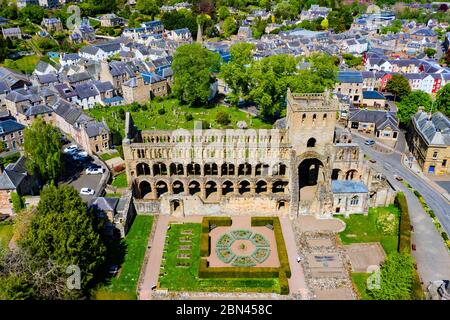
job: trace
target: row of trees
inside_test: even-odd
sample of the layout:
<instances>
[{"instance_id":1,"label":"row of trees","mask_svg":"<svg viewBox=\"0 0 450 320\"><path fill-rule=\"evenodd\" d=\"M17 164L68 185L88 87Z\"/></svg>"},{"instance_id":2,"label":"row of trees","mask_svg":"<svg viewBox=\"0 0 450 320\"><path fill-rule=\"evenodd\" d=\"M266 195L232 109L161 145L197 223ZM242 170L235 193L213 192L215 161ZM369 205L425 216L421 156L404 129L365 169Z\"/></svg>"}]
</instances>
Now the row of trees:
<instances>
[{"instance_id":1,"label":"row of trees","mask_svg":"<svg viewBox=\"0 0 450 320\"><path fill-rule=\"evenodd\" d=\"M241 98L252 100L260 106L262 118L267 121L272 121L282 116L284 110L287 87L296 92L322 92L327 88L332 88L336 80L338 59L324 54L316 54L308 58L303 68L298 68L300 60L290 55L285 54L272 56L255 61L252 54L255 45L247 43L237 43L230 47L231 61L220 66L220 58L218 54L209 51L198 44L185 45L178 48L174 55L173 67L174 75L173 93L181 102L194 106L206 103L210 94L210 86L214 80L214 75L218 72L232 91L232 99L235 103Z\"/></svg>"}]
</instances>

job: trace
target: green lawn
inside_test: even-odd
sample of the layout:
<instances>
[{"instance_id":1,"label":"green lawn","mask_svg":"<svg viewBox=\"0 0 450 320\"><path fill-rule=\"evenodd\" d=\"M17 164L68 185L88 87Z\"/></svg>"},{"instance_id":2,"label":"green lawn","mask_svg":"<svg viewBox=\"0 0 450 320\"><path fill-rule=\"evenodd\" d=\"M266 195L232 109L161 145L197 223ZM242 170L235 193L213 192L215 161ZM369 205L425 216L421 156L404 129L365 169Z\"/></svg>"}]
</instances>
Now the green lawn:
<instances>
[{"instance_id":1,"label":"green lawn","mask_svg":"<svg viewBox=\"0 0 450 320\"><path fill-rule=\"evenodd\" d=\"M116 176L115 176L112 182L112 186L119 188L125 188L128 186L126 173L124 172L123 172Z\"/></svg>"},{"instance_id":2,"label":"green lawn","mask_svg":"<svg viewBox=\"0 0 450 320\"><path fill-rule=\"evenodd\" d=\"M162 265L161 273L166 273L166 275L160 275L159 281L160 287L174 291L221 292L279 292L279 280L274 278L266 279L200 279L197 277L199 268L200 258L200 246L201 224L195 223L188 223L184 224L173 224L168 232L168 237L166 240L164 259ZM179 252L178 248L180 244L179 237L186 237L180 233L184 230L193 230L192 241L192 251L185 251L191 253L191 259L178 259L177 256ZM177 262L190 262L191 266L188 268L175 267Z\"/></svg>"},{"instance_id":3,"label":"green lawn","mask_svg":"<svg viewBox=\"0 0 450 320\"><path fill-rule=\"evenodd\" d=\"M355 284L360 300L372 300L372 299L368 294L366 290L367 288L367 278L368 278L370 274L368 273L351 273L352 282Z\"/></svg>"},{"instance_id":4,"label":"green lawn","mask_svg":"<svg viewBox=\"0 0 450 320\"><path fill-rule=\"evenodd\" d=\"M36 55L32 55L30 56L25 56L17 60L5 59L4 63L4 67L12 69L21 72L25 73L30 74L34 71L36 65L39 61L41 59Z\"/></svg>"},{"instance_id":5,"label":"green lawn","mask_svg":"<svg viewBox=\"0 0 450 320\"><path fill-rule=\"evenodd\" d=\"M95 298L101 300L132 300L136 299L136 291L140 273L148 243L148 239L152 226L153 220L153 216L137 215L131 228L124 240L126 247L126 254L118 275L112 279L109 285L99 289L95 294Z\"/></svg>"},{"instance_id":6,"label":"green lawn","mask_svg":"<svg viewBox=\"0 0 450 320\"><path fill-rule=\"evenodd\" d=\"M119 198L123 195L120 193L106 193L104 197L111 198Z\"/></svg>"},{"instance_id":7,"label":"green lawn","mask_svg":"<svg viewBox=\"0 0 450 320\"><path fill-rule=\"evenodd\" d=\"M104 153L100 155L100 158L104 161L110 160L111 159L120 157L119 153L117 152L113 153Z\"/></svg>"},{"instance_id":8,"label":"green lawn","mask_svg":"<svg viewBox=\"0 0 450 320\"><path fill-rule=\"evenodd\" d=\"M359 243L364 242L380 242L386 254L397 250L398 244L398 234L390 235L383 235L378 229L376 224L377 218L381 213L387 211L393 213L397 216L399 216L399 209L393 205L386 207L369 208L369 212L367 216L354 214L347 218L341 216L337 216L346 223L346 229L339 234L343 244ZM397 224L396 230L398 230L398 226Z\"/></svg>"},{"instance_id":9,"label":"green lawn","mask_svg":"<svg viewBox=\"0 0 450 320\"><path fill-rule=\"evenodd\" d=\"M3 249L7 249L8 247L9 242L11 239L13 235L13 227L12 223L8 222L2 222L4 223L0 223L0 248Z\"/></svg>"},{"instance_id":10,"label":"green lawn","mask_svg":"<svg viewBox=\"0 0 450 320\"><path fill-rule=\"evenodd\" d=\"M146 111L140 110L131 113L135 124L142 130L149 130L153 129L164 130L169 130L181 128L190 129L194 129L194 121L201 121L205 122L213 128L219 129L224 128L236 128L237 121L246 121L249 128L271 128L272 125L264 123L259 119L251 116L238 109L224 106L217 106L209 108L201 107L189 107L180 105L176 99L167 99L160 102L152 101ZM104 118L111 130L118 131L123 134L124 130L124 120L119 118L118 110L122 108L126 111L131 111L131 106L124 106L122 107L96 108L85 111L90 115L100 121ZM230 115L231 123L226 127L215 122L216 114L220 111L225 111ZM188 113L193 116L193 120L187 121L184 115ZM164 107L165 113L162 115L157 111Z\"/></svg>"}]
</instances>

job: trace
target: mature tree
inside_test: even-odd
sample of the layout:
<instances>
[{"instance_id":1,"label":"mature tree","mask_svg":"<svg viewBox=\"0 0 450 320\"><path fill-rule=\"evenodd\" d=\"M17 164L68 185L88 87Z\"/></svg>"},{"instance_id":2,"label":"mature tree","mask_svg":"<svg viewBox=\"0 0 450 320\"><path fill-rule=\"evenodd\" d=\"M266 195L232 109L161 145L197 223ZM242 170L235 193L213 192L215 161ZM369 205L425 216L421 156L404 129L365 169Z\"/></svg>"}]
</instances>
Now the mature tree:
<instances>
[{"instance_id":1,"label":"mature tree","mask_svg":"<svg viewBox=\"0 0 450 320\"><path fill-rule=\"evenodd\" d=\"M16 192L12 192L10 195L14 212L17 213L24 209L25 205L23 197L22 197Z\"/></svg>"},{"instance_id":2,"label":"mature tree","mask_svg":"<svg viewBox=\"0 0 450 320\"><path fill-rule=\"evenodd\" d=\"M337 33L345 32L346 30L350 29L351 25L353 22L353 18L351 9L347 6L341 6L338 10L334 10L328 15L329 27L331 28Z\"/></svg>"},{"instance_id":3,"label":"mature tree","mask_svg":"<svg viewBox=\"0 0 450 320\"><path fill-rule=\"evenodd\" d=\"M24 136L24 150L29 170L35 173L44 181L55 181L60 175L63 169L62 161L61 144L60 140L61 136L60 132L51 125L46 123L41 119L36 119L29 128L25 129Z\"/></svg>"},{"instance_id":4,"label":"mature tree","mask_svg":"<svg viewBox=\"0 0 450 320\"><path fill-rule=\"evenodd\" d=\"M195 15L189 10L181 9L182 10L166 12L161 16L161 20L164 26L168 30L173 30L183 28L188 28L193 36L196 37L197 33L197 29L198 27Z\"/></svg>"},{"instance_id":5,"label":"mature tree","mask_svg":"<svg viewBox=\"0 0 450 320\"><path fill-rule=\"evenodd\" d=\"M172 66L174 74L173 92L181 101L190 105L199 105L207 102L210 93L211 71L219 69L220 58L219 55L210 51L195 43L178 47L174 55L174 58Z\"/></svg>"},{"instance_id":6,"label":"mature tree","mask_svg":"<svg viewBox=\"0 0 450 320\"><path fill-rule=\"evenodd\" d=\"M67 279L68 275L65 273L66 267L49 260L42 260L25 250L19 248L13 251L4 254L0 259L0 300L17 300L34 299L32 300L78 299L82 297L82 292L79 290L70 290L67 285Z\"/></svg>"},{"instance_id":7,"label":"mature tree","mask_svg":"<svg viewBox=\"0 0 450 320\"><path fill-rule=\"evenodd\" d=\"M327 18L325 18L321 21L320 25L323 30L327 30L329 26L329 22Z\"/></svg>"},{"instance_id":8,"label":"mature tree","mask_svg":"<svg viewBox=\"0 0 450 320\"><path fill-rule=\"evenodd\" d=\"M430 58L434 57L434 55L435 55L437 51L435 49L431 48L426 48L424 51L425 54Z\"/></svg>"},{"instance_id":9,"label":"mature tree","mask_svg":"<svg viewBox=\"0 0 450 320\"><path fill-rule=\"evenodd\" d=\"M19 11L19 17L22 21L26 21L28 19L32 22L37 24L41 24L43 17L44 19L45 12L43 8L37 5L30 5L23 8Z\"/></svg>"},{"instance_id":10,"label":"mature tree","mask_svg":"<svg viewBox=\"0 0 450 320\"><path fill-rule=\"evenodd\" d=\"M0 63L3 63L7 56L8 50L8 45L4 38L2 33L0 33Z\"/></svg>"},{"instance_id":11,"label":"mature tree","mask_svg":"<svg viewBox=\"0 0 450 320\"><path fill-rule=\"evenodd\" d=\"M241 43L237 43L231 46L230 49L231 60L227 64L223 64L221 68L221 76L231 89L236 97L243 95L247 95L249 91L250 77L249 68L253 60L252 50L256 47L252 44L243 42Z\"/></svg>"},{"instance_id":12,"label":"mature tree","mask_svg":"<svg viewBox=\"0 0 450 320\"><path fill-rule=\"evenodd\" d=\"M362 63L362 57L358 57L348 53L344 53L343 56L345 62L348 67L352 68L360 66Z\"/></svg>"},{"instance_id":13,"label":"mature tree","mask_svg":"<svg viewBox=\"0 0 450 320\"><path fill-rule=\"evenodd\" d=\"M156 0L137 0L136 3L136 7L140 12L144 14L149 15L153 18L160 12L160 9L158 5Z\"/></svg>"},{"instance_id":14,"label":"mature tree","mask_svg":"<svg viewBox=\"0 0 450 320\"><path fill-rule=\"evenodd\" d=\"M450 117L450 83L447 83L444 87L439 90L436 96L436 104L437 110L443 113L448 117Z\"/></svg>"},{"instance_id":15,"label":"mature tree","mask_svg":"<svg viewBox=\"0 0 450 320\"><path fill-rule=\"evenodd\" d=\"M423 91L417 90L419 91L413 91L403 98L401 102L398 103L398 110L397 115L401 124L407 125L411 119L412 116L417 112L419 107L423 107L425 111L430 111L432 103L431 98L429 94Z\"/></svg>"},{"instance_id":16,"label":"mature tree","mask_svg":"<svg viewBox=\"0 0 450 320\"><path fill-rule=\"evenodd\" d=\"M100 235L103 227L99 219L84 203L78 193L72 186L64 185L57 187L53 185L48 185L42 190L36 212L32 219L26 237L18 244L40 259L52 261L57 264L66 267L70 265L77 265L81 271L81 283L84 290L105 260L106 248Z\"/></svg>"},{"instance_id":17,"label":"mature tree","mask_svg":"<svg viewBox=\"0 0 450 320\"><path fill-rule=\"evenodd\" d=\"M230 16L230 12L228 8L225 6L221 6L217 11L217 17L219 20L223 20Z\"/></svg>"},{"instance_id":18,"label":"mature tree","mask_svg":"<svg viewBox=\"0 0 450 320\"><path fill-rule=\"evenodd\" d=\"M395 252L390 254L389 254L381 268L380 275L380 285L379 289L368 290L370 296L377 300L410 300L412 295L413 275L414 277L413 268L413 259L408 253L399 253Z\"/></svg>"},{"instance_id":19,"label":"mature tree","mask_svg":"<svg viewBox=\"0 0 450 320\"><path fill-rule=\"evenodd\" d=\"M231 16L228 16L224 21L222 26L222 30L225 37L228 37L236 33L238 29L237 28L237 23L235 19Z\"/></svg>"},{"instance_id":20,"label":"mature tree","mask_svg":"<svg viewBox=\"0 0 450 320\"><path fill-rule=\"evenodd\" d=\"M402 99L406 96L411 92L411 88L410 86L407 78L401 74L394 74L388 81L386 85L386 90L393 94L401 99Z\"/></svg>"},{"instance_id":21,"label":"mature tree","mask_svg":"<svg viewBox=\"0 0 450 320\"><path fill-rule=\"evenodd\" d=\"M277 4L274 12L276 17L283 19L290 19L295 17L298 13L298 8L296 8L288 1L282 1Z\"/></svg>"}]
</instances>

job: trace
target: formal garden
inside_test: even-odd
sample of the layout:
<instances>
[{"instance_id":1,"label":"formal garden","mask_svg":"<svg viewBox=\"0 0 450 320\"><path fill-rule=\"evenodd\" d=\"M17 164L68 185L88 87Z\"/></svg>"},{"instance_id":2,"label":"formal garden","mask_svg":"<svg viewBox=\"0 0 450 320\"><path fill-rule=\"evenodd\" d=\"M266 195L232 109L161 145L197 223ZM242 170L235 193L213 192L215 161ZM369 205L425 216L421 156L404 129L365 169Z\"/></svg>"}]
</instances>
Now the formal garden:
<instances>
[{"instance_id":1,"label":"formal garden","mask_svg":"<svg viewBox=\"0 0 450 320\"><path fill-rule=\"evenodd\" d=\"M280 267L258 267L257 264L262 263L270 254L269 242L264 237L250 230L235 230L221 235L216 252L211 252L211 240L209 234L211 230L218 226L231 226L231 218L219 217L203 218L202 224L196 223L171 224L167 233L158 283L158 288L173 291L210 292L275 292L286 295L289 291L287 278L291 276L287 255L278 218L264 218L264 221L260 221L256 218L252 218L252 226L265 226L269 224L273 225L277 241L277 247L279 251ZM230 267L209 267L206 257L212 254L218 254L224 263L230 263ZM245 254L239 255L239 251L249 251Z\"/></svg>"},{"instance_id":2,"label":"formal garden","mask_svg":"<svg viewBox=\"0 0 450 320\"><path fill-rule=\"evenodd\" d=\"M147 249L149 235L151 231L153 222L153 216L137 215L128 233L122 243L122 247L125 254L123 257L121 252L116 255L109 258L111 264L118 264L120 267L118 274L111 279L107 285L103 286L95 292L95 299L102 300L137 300L136 292L139 278L144 259L145 253Z\"/></svg>"}]
</instances>

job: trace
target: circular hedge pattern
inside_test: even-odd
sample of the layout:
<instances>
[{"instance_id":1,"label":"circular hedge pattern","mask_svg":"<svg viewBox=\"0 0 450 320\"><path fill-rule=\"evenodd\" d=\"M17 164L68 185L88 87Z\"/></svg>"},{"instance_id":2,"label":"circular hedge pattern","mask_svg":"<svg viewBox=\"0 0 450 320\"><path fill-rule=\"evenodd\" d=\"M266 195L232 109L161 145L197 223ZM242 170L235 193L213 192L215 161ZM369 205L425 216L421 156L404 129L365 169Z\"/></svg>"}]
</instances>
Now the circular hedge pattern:
<instances>
[{"instance_id":1,"label":"circular hedge pattern","mask_svg":"<svg viewBox=\"0 0 450 320\"><path fill-rule=\"evenodd\" d=\"M250 267L264 262L270 256L270 243L263 235L249 230L233 230L220 236L216 243L216 247L215 250L218 257L222 262L238 267ZM249 255L241 255L234 253L231 247L236 240L249 240L255 246L255 250Z\"/></svg>"}]
</instances>

